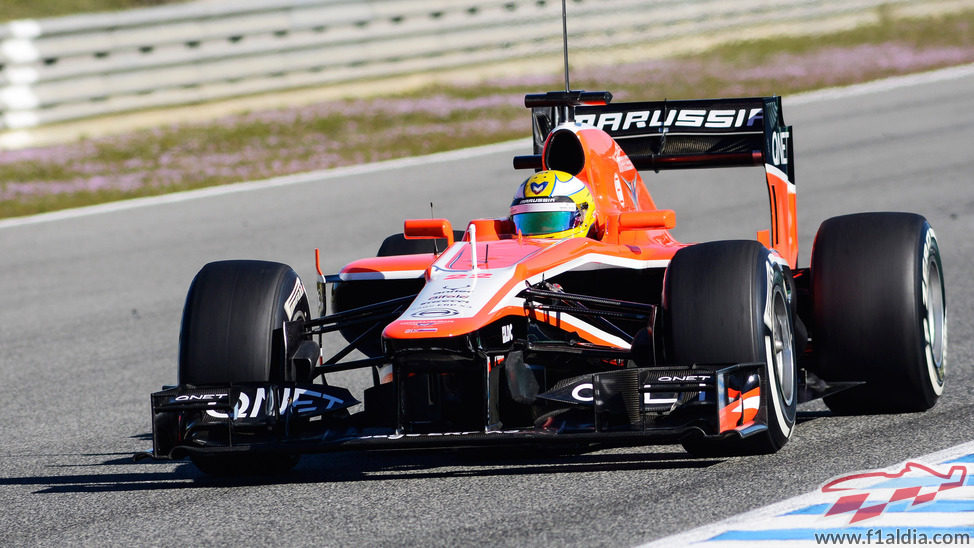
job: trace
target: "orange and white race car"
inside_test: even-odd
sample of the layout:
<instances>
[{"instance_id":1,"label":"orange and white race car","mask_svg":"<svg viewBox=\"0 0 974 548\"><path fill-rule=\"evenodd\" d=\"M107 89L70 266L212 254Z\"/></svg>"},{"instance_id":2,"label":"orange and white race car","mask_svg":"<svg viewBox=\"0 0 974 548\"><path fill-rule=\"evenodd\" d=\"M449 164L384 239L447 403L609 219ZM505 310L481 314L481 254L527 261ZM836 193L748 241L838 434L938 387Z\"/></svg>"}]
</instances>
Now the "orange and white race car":
<instances>
[{"instance_id":1,"label":"orange and white race car","mask_svg":"<svg viewBox=\"0 0 974 548\"><path fill-rule=\"evenodd\" d=\"M924 217L906 213L866 213L833 218L823 223L816 238L810 267L799 268L792 128L783 123L780 97L612 104L610 93L568 91L526 96L533 117L534 151L514 159L515 168L536 170L518 187L508 217L472 220L457 232L446 219L405 220L403 233L385 239L377 256L357 260L319 281L319 307L314 315L302 282L289 266L261 261L223 261L205 265L191 284L181 324L178 384L152 395L154 457L191 459L206 472L289 468L301 453L358 448L527 444L581 447L680 442L690 453L717 455L767 453L779 450L793 434L798 403L821 397L834 412L861 413L924 410L934 405L944 386L946 311L942 266L936 236ZM763 166L770 200L770 227L751 239L682 244L671 236L676 213L656 207L639 171L730 166ZM333 372L371 368L373 385L358 396L325 381ZM322 336L338 330L349 344L333 356L322 353Z\"/></svg>"}]
</instances>

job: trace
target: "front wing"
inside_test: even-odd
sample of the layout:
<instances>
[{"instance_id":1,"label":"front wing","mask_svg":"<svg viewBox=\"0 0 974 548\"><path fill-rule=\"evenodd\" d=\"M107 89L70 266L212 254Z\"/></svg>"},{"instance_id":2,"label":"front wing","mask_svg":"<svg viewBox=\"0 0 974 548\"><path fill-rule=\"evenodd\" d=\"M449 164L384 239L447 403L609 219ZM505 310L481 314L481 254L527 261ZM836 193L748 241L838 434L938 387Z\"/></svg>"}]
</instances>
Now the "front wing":
<instances>
[{"instance_id":1,"label":"front wing","mask_svg":"<svg viewBox=\"0 0 974 548\"><path fill-rule=\"evenodd\" d=\"M767 430L766 369L760 362L719 366L629 368L578 376L561 382L554 388L537 396L550 411L538 417L533 427L508 429L499 424L486 424L482 429L458 431L423 431L403 417L406 396L398 381L388 390L399 404L393 420L377 420L373 412L348 413L358 403L346 389L327 385L297 385L249 384L215 388L172 387L151 395L154 458L181 458L189 454L251 452L311 453L353 449L380 449L498 445L579 445L615 446L678 442L689 437L708 438L747 437ZM489 390L484 395L485 418L489 419L490 397Z\"/></svg>"}]
</instances>

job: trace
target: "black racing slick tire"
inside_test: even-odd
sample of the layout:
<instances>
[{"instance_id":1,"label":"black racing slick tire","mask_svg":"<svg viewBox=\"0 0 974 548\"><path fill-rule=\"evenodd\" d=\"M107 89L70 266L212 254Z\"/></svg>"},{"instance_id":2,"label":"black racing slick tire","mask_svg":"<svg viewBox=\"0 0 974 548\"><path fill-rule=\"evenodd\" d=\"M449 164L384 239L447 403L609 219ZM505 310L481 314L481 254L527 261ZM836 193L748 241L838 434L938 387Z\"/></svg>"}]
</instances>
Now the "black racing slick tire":
<instances>
[{"instance_id":1,"label":"black racing slick tire","mask_svg":"<svg viewBox=\"0 0 974 548\"><path fill-rule=\"evenodd\" d=\"M684 449L697 456L719 456L774 453L783 447L790 437L795 426L797 402L797 375L788 273L759 242L741 240L708 242L684 248L676 253L666 271L664 286L664 312L670 335L669 355L677 365L688 367L693 364L730 364L759 362L763 364L760 403L766 414L767 430L742 438L711 439L692 437L683 440Z\"/></svg>"},{"instance_id":2,"label":"black racing slick tire","mask_svg":"<svg viewBox=\"0 0 974 548\"><path fill-rule=\"evenodd\" d=\"M310 317L310 308L305 289L297 274L287 265L264 261L232 260L209 263L202 268L191 284L184 308L180 334L179 359L179 384L200 386L247 382L278 382L310 379L293 379L285 367L282 325L286 321Z\"/></svg>"},{"instance_id":3,"label":"black racing slick tire","mask_svg":"<svg viewBox=\"0 0 974 548\"><path fill-rule=\"evenodd\" d=\"M941 258L935 233L924 217L909 213L877 212L847 215L828 219L819 228L812 251L813 344L817 357L818 374L826 381L859 381L865 383L825 398L826 405L837 414L861 414L923 411L933 406L943 391L947 344L946 297Z\"/></svg>"},{"instance_id":4,"label":"black racing slick tire","mask_svg":"<svg viewBox=\"0 0 974 548\"><path fill-rule=\"evenodd\" d=\"M179 373L179 386L227 386L235 383L258 382L307 382L311 379L296 379L295 372L286 367L283 343L283 322L310 317L310 307L304 287L298 275L288 265L261 261L233 260L209 263L202 268L192 282L185 304L180 334ZM299 462L297 455L269 453L265 454L235 453L191 455L191 459L201 471L213 475L245 475L283 473Z\"/></svg>"},{"instance_id":5,"label":"black racing slick tire","mask_svg":"<svg viewBox=\"0 0 974 548\"><path fill-rule=\"evenodd\" d=\"M430 253L436 253L444 251L448 240L442 238L428 239L406 239L403 233L398 233L386 237L378 249L376 256L381 257ZM460 231L454 230L454 240L457 241L463 239L464 231Z\"/></svg>"}]
</instances>

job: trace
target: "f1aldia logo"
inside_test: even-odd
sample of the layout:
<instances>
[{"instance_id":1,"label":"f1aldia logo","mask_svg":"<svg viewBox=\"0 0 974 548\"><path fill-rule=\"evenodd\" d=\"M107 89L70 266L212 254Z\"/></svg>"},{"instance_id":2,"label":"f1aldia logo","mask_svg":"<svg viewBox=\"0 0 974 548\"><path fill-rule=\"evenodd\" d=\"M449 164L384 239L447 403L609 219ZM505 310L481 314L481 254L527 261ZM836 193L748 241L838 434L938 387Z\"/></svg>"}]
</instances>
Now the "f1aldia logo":
<instances>
[{"instance_id":1,"label":"f1aldia logo","mask_svg":"<svg viewBox=\"0 0 974 548\"><path fill-rule=\"evenodd\" d=\"M967 476L967 468L963 465L952 465L948 468L940 470L915 462L908 462L897 472L890 473L881 471L851 474L832 479L820 488L823 493L833 493L840 496L826 511L825 516L850 514L850 524L859 522L879 516L893 503L904 502L908 508L931 502L942 492L964 486Z\"/></svg>"}]
</instances>

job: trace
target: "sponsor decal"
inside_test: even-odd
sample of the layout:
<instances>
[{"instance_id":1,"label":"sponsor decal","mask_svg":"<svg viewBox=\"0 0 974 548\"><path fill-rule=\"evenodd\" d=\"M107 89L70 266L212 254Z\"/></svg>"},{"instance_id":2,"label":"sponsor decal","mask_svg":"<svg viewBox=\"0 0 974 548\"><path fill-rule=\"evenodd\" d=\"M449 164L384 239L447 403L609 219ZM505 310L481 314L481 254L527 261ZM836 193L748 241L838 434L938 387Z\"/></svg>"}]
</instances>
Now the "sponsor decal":
<instances>
[{"instance_id":1,"label":"sponsor decal","mask_svg":"<svg viewBox=\"0 0 974 548\"><path fill-rule=\"evenodd\" d=\"M557 197L529 197L521 200L518 204L536 204L553 203L559 201Z\"/></svg>"},{"instance_id":2,"label":"sponsor decal","mask_svg":"<svg viewBox=\"0 0 974 548\"><path fill-rule=\"evenodd\" d=\"M560 183L565 183L571 181L572 177L570 174L549 170L536 173L527 179L522 187L519 188L517 197L524 198L528 198L533 196L550 195L555 191L555 187Z\"/></svg>"},{"instance_id":3,"label":"sponsor decal","mask_svg":"<svg viewBox=\"0 0 974 548\"><path fill-rule=\"evenodd\" d=\"M264 405L267 400L267 390L262 387L256 389L253 399L246 392L240 392L239 398L233 410L233 418L255 418L266 412ZM228 414L223 412L208 409L207 413L211 418L224 419L230 418ZM210 404L215 406L215 402Z\"/></svg>"},{"instance_id":4,"label":"sponsor decal","mask_svg":"<svg viewBox=\"0 0 974 548\"><path fill-rule=\"evenodd\" d=\"M420 321L414 320L401 320L400 322L404 327L413 329L435 327L442 328L455 322L453 320L443 319L432 319L430 320L424 320Z\"/></svg>"},{"instance_id":5,"label":"sponsor decal","mask_svg":"<svg viewBox=\"0 0 974 548\"><path fill-rule=\"evenodd\" d=\"M404 332L408 334L417 333L425 333L438 332L438 328L420 328L416 329L406 329Z\"/></svg>"},{"instance_id":6,"label":"sponsor decal","mask_svg":"<svg viewBox=\"0 0 974 548\"><path fill-rule=\"evenodd\" d=\"M472 285L467 284L460 286L439 286L421 300L417 300L415 305L417 309L410 313L409 317L426 318L433 318L457 316L461 310L471 307L469 302L472 290Z\"/></svg>"},{"instance_id":7,"label":"sponsor decal","mask_svg":"<svg viewBox=\"0 0 974 548\"><path fill-rule=\"evenodd\" d=\"M655 382L666 383L674 383L697 382L704 383L712 379L713 375L706 374L706 375L693 374L691 375L684 375L662 376L658 377Z\"/></svg>"},{"instance_id":8,"label":"sponsor decal","mask_svg":"<svg viewBox=\"0 0 974 548\"><path fill-rule=\"evenodd\" d=\"M172 402L180 402L203 401L212 401L215 405L216 401L229 397L227 393L215 393L213 394L187 395L180 395L175 397L170 400Z\"/></svg>"},{"instance_id":9,"label":"sponsor decal","mask_svg":"<svg viewBox=\"0 0 974 548\"><path fill-rule=\"evenodd\" d=\"M620 172L626 172L635 170L635 167L631 160L619 146L615 146L612 154L612 158L616 163Z\"/></svg>"},{"instance_id":10,"label":"sponsor decal","mask_svg":"<svg viewBox=\"0 0 974 548\"><path fill-rule=\"evenodd\" d=\"M790 138L790 131L777 131L772 133L771 148L772 164L777 165L786 165L789 163L789 159L787 155L788 151L788 141Z\"/></svg>"},{"instance_id":11,"label":"sponsor decal","mask_svg":"<svg viewBox=\"0 0 974 548\"><path fill-rule=\"evenodd\" d=\"M513 340L513 327L510 323L505 325L501 326L501 340L502 344L507 343Z\"/></svg>"},{"instance_id":12,"label":"sponsor decal","mask_svg":"<svg viewBox=\"0 0 974 548\"><path fill-rule=\"evenodd\" d=\"M393 440L423 438L442 437L463 436L478 435L476 436L489 435L507 435L531 432L531 430L512 429L512 430L465 431L420 433L366 435L355 438L361 440Z\"/></svg>"},{"instance_id":13,"label":"sponsor decal","mask_svg":"<svg viewBox=\"0 0 974 548\"><path fill-rule=\"evenodd\" d=\"M346 402L341 398L321 392L302 388L295 388L293 392L293 399L290 393L291 388L285 388L282 400L281 413L283 414L287 407L286 402L291 398L291 407L294 412L301 414L306 414L319 411L324 411L333 409L343 405Z\"/></svg>"},{"instance_id":14,"label":"sponsor decal","mask_svg":"<svg viewBox=\"0 0 974 548\"><path fill-rule=\"evenodd\" d=\"M299 387L292 388L288 387L283 389L277 411L281 416L290 410L295 413L304 415L346 407L350 404L358 403L335 395ZM275 392L259 386L251 394L241 391L237 402L232 411L232 418L237 419L248 418L253 419L272 415L274 407ZM224 412L213 410L207 410L206 414L213 418L227 420L231 415ZM227 397L227 394L213 394L219 397ZM209 405L216 405L216 400Z\"/></svg>"},{"instance_id":15,"label":"sponsor decal","mask_svg":"<svg viewBox=\"0 0 974 548\"><path fill-rule=\"evenodd\" d=\"M286 313L286 317L290 320L294 319L294 315L301 298L305 295L305 290L300 279L296 279L295 284L289 296L284 305L284 309Z\"/></svg>"},{"instance_id":16,"label":"sponsor decal","mask_svg":"<svg viewBox=\"0 0 974 548\"><path fill-rule=\"evenodd\" d=\"M594 399L594 387L592 383L583 383L576 386L571 393L572 398L578 401L585 402L592 402Z\"/></svg>"},{"instance_id":17,"label":"sponsor decal","mask_svg":"<svg viewBox=\"0 0 974 548\"><path fill-rule=\"evenodd\" d=\"M456 316L460 313L455 309L443 308L432 308L430 309L425 309L414 312L410 315L413 317L424 317L428 318Z\"/></svg>"},{"instance_id":18,"label":"sponsor decal","mask_svg":"<svg viewBox=\"0 0 974 548\"><path fill-rule=\"evenodd\" d=\"M459 274L451 274L444 277L443 279L447 280L466 279L484 279L492 277L493 273L487 272L478 271L478 272L465 273ZM445 288L448 289L456 289L454 288ZM466 288L470 288L467 285Z\"/></svg>"},{"instance_id":19,"label":"sponsor decal","mask_svg":"<svg viewBox=\"0 0 974 548\"><path fill-rule=\"evenodd\" d=\"M504 283L513 269L506 269L502 272L484 270L440 271L434 266L433 278L423 289L407 310L403 317L411 319L457 318L468 318L474 315L493 297L495 293Z\"/></svg>"},{"instance_id":20,"label":"sponsor decal","mask_svg":"<svg viewBox=\"0 0 974 548\"><path fill-rule=\"evenodd\" d=\"M625 112L582 113L576 115L576 121L594 126L600 129L613 132L639 130L650 128L674 127L682 128L732 129L751 128L760 129L763 124L763 108L753 108L721 109L665 109L633 110Z\"/></svg>"}]
</instances>

